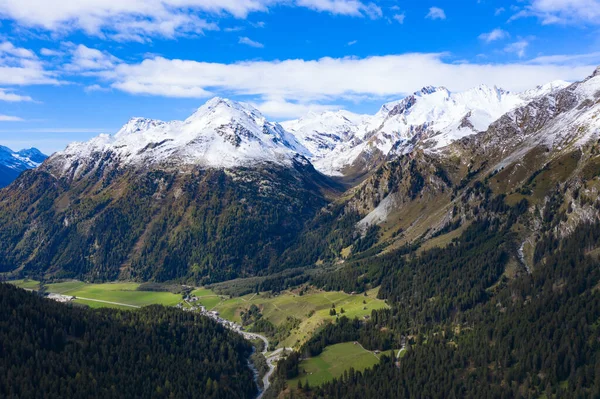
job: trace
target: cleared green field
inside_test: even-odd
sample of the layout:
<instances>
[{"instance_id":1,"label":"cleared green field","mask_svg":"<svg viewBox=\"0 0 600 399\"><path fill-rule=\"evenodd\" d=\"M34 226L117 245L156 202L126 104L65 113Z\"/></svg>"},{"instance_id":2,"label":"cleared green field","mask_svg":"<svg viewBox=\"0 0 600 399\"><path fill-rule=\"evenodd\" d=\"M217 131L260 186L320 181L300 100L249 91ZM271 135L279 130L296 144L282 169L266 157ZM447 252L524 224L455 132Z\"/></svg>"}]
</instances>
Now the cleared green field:
<instances>
[{"instance_id":1,"label":"cleared green field","mask_svg":"<svg viewBox=\"0 0 600 399\"><path fill-rule=\"evenodd\" d=\"M302 295L289 291L284 292L277 296L270 296L264 293L259 295L252 294L242 297L224 300L214 308L220 313L223 318L241 323L240 312L246 310L253 304L259 307L265 319L277 326L283 324L289 315L300 320L300 326L292 332L290 336L281 342L279 346L293 347L298 346L308 339L312 334L322 323L334 321L336 316L329 316L329 311L334 303L338 313L344 308L344 315L350 318L359 317L359 318L370 315L372 310L386 308L385 302L376 298L378 288L367 292L367 296L361 295L352 295L341 292L328 292L313 290Z\"/></svg>"},{"instance_id":2,"label":"cleared green field","mask_svg":"<svg viewBox=\"0 0 600 399\"><path fill-rule=\"evenodd\" d=\"M213 291L209 289L205 288L200 288L195 290L190 293L199 298L199 303L204 306L209 310L213 309L217 305L222 302L225 298L218 295Z\"/></svg>"},{"instance_id":3,"label":"cleared green field","mask_svg":"<svg viewBox=\"0 0 600 399\"><path fill-rule=\"evenodd\" d=\"M173 306L182 301L181 295L175 294L169 292L137 291L140 283L115 283L89 284L78 281L70 281L46 285L48 292L105 301L116 303L114 304L90 301L83 299L76 299L77 302L84 303L94 308L101 307L111 307L116 308L131 309L131 307L117 305L122 304L137 306L141 307L154 304L161 304L167 306Z\"/></svg>"},{"instance_id":4,"label":"cleared green field","mask_svg":"<svg viewBox=\"0 0 600 399\"><path fill-rule=\"evenodd\" d=\"M34 280L26 279L19 279L21 280L16 280L8 281L8 283L12 284L20 288L33 290L37 290L39 287L39 282Z\"/></svg>"},{"instance_id":5,"label":"cleared green field","mask_svg":"<svg viewBox=\"0 0 600 399\"><path fill-rule=\"evenodd\" d=\"M344 371L353 368L359 371L372 367L379 362L379 356L362 348L360 345L351 342L338 344L326 347L322 353L318 356L304 360L300 364L300 375L293 379L287 381L289 387L293 389L297 388L298 380L301 380L303 385L308 381L311 386L317 386L342 375Z\"/></svg>"}]
</instances>

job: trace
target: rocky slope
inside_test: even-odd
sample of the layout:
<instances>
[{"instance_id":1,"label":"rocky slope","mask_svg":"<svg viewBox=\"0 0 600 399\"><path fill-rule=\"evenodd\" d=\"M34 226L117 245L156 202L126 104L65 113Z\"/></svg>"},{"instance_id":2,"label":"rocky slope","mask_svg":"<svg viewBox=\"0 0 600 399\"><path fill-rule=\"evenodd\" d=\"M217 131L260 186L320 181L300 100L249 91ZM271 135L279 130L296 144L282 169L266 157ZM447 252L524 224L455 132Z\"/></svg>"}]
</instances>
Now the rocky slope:
<instances>
[{"instance_id":1,"label":"rocky slope","mask_svg":"<svg viewBox=\"0 0 600 399\"><path fill-rule=\"evenodd\" d=\"M600 68L586 79L542 96L534 96L532 101L507 113L494 122L483 132L462 138L438 149L427 144L432 139L419 140L408 153L390 158L379 167L363 182L349 191L339 205L345 210L338 216L351 215L356 219L354 238L345 243L356 247L356 237L364 237L373 226L377 226L377 239L373 241L382 250L389 250L417 242L425 247L447 244L474 220L494 214L505 207L523 203L529 209L521 222L518 238L521 248L513 254L524 259L532 256L532 248L548 231L548 219L555 220L552 228L562 236L569 235L581 222L593 222L599 218L600 203L597 199L600 182ZM338 253L337 257L348 256L350 247Z\"/></svg>"}]
</instances>

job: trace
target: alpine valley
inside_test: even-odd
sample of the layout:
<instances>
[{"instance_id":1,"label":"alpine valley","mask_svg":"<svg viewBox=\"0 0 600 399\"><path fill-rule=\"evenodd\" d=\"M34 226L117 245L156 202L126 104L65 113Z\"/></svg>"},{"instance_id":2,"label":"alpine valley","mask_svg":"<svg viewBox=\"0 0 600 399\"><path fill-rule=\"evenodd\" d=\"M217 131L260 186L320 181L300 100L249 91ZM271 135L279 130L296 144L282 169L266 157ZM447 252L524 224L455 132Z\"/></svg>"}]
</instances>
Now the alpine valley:
<instances>
[{"instance_id":1,"label":"alpine valley","mask_svg":"<svg viewBox=\"0 0 600 399\"><path fill-rule=\"evenodd\" d=\"M291 293L296 297L339 291L362 300L385 300L380 307L359 318L345 317L332 300L329 320L299 335L288 356L279 360L265 397L324 398L563 398L600 397L600 67L584 80L572 83L556 81L518 93L484 85L456 94L443 87L428 87L384 106L374 115L327 111L280 123L269 122L253 105L215 97L182 122L132 118L115 135L100 135L87 142L73 143L0 190L0 271L7 279L26 278L47 282L76 279L91 283L118 281L204 286L249 304L230 313L255 331L282 342L306 321L288 315L278 324L267 318L265 303L249 306L255 296ZM349 343L375 354L390 350L390 356L377 356L377 365L360 371L351 369L311 387L310 359L331 356L333 345ZM180 316L154 308L134 316L150 325L154 313L168 321ZM43 155L31 150L31 154L6 152L10 157L35 167ZM224 370L237 370L240 361L229 349L222 349ZM92 327L109 316L100 314L84 321ZM238 397L252 397L256 392L246 384ZM232 341L246 356L251 351L231 337ZM227 386L211 389L228 398ZM223 330L210 331L215 336L227 336ZM52 308L55 319L64 311ZM27 299L29 311L38 305ZM179 366L168 362L171 372Z\"/></svg>"}]
</instances>

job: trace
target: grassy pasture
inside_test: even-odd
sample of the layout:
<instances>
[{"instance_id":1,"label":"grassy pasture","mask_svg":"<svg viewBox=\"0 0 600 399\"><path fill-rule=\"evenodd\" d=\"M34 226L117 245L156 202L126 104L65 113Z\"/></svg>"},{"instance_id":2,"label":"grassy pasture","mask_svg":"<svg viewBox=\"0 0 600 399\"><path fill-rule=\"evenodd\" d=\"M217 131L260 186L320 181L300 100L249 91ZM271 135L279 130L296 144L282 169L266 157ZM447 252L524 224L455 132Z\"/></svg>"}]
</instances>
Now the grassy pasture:
<instances>
[{"instance_id":1,"label":"grassy pasture","mask_svg":"<svg viewBox=\"0 0 600 399\"><path fill-rule=\"evenodd\" d=\"M21 280L17 280L7 281L10 283L20 288L31 290L37 290L39 287L39 282L34 280L28 279L19 279Z\"/></svg>"},{"instance_id":2,"label":"grassy pasture","mask_svg":"<svg viewBox=\"0 0 600 399\"><path fill-rule=\"evenodd\" d=\"M280 346L293 347L305 342L322 323L334 321L335 317L328 314L334 304L338 313L344 308L344 315L350 318L369 316L373 310L388 307L383 301L376 298L378 289L370 290L365 297L363 294L352 295L341 292L325 292L314 289L300 296L297 291L287 291L275 296L264 293L259 295L251 294L241 297L223 300L214 309L219 311L222 317L232 321L241 322L240 313L254 304L260 308L264 318L268 320L277 326L283 324L289 315L300 320L300 326L291 332L290 336L280 343Z\"/></svg>"},{"instance_id":3,"label":"grassy pasture","mask_svg":"<svg viewBox=\"0 0 600 399\"><path fill-rule=\"evenodd\" d=\"M132 309L132 306L121 306L117 304L131 305L136 307L140 307L155 304L161 304L167 306L173 306L182 301L181 295L168 292L144 291L138 291L139 283L129 282L90 284L75 280L48 284L46 286L48 292L78 297L74 302L85 304L93 308L108 307L126 309ZM32 280L16 280L9 282L19 287L37 290L39 287L39 282ZM97 302L93 300L100 300L114 303ZM91 300L83 299L79 299L79 297L87 298Z\"/></svg>"},{"instance_id":4,"label":"grassy pasture","mask_svg":"<svg viewBox=\"0 0 600 399\"><path fill-rule=\"evenodd\" d=\"M298 380L301 380L303 385L308 381L311 386L317 386L342 375L344 371L353 368L358 371L372 367L379 362L380 355L376 355L372 352L363 349L360 345L349 342L329 346L318 356L304 360L300 364L300 375L293 379L287 381L289 387L293 389L297 388ZM384 353L389 355L391 351Z\"/></svg>"}]
</instances>

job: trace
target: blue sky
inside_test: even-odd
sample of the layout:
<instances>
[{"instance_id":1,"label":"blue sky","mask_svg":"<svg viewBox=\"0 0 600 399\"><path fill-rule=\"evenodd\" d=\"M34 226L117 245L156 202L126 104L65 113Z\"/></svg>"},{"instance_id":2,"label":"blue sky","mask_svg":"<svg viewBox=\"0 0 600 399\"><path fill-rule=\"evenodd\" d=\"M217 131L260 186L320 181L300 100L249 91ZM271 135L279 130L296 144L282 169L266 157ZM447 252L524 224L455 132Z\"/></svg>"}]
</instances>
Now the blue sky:
<instances>
[{"instance_id":1,"label":"blue sky","mask_svg":"<svg viewBox=\"0 0 600 399\"><path fill-rule=\"evenodd\" d=\"M600 62L600 0L461 0L457 1L335 0L1 0L0 11L0 144L16 149L35 146L48 153L61 149L70 142L86 140L100 133L113 133L133 115L166 120L184 119L208 99L216 95L251 102L273 121L298 117L309 111L344 108L356 112L375 112L383 102L403 96L426 85L443 85L456 92L484 83L518 91L556 79L575 80L588 76Z\"/></svg>"}]
</instances>

